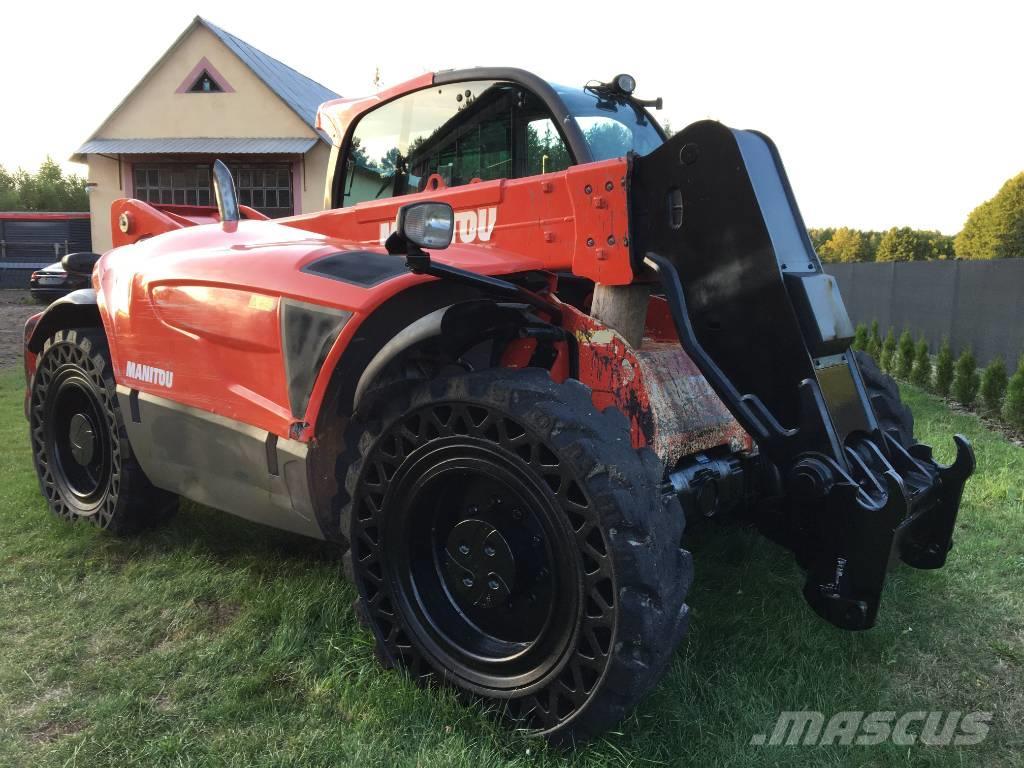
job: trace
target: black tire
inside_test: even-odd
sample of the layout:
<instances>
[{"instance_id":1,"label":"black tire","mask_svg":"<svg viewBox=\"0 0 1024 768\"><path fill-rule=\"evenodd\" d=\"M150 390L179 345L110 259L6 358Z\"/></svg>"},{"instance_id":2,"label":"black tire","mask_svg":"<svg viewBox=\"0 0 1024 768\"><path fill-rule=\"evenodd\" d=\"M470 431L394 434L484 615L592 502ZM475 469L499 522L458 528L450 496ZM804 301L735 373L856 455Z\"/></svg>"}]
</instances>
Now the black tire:
<instances>
[{"instance_id":1,"label":"black tire","mask_svg":"<svg viewBox=\"0 0 1024 768\"><path fill-rule=\"evenodd\" d=\"M341 513L342 532L351 541L344 565L358 592L357 616L373 630L380 661L405 668L417 681L442 680L494 703L519 726L541 733L564 746L591 739L621 720L659 680L689 624L685 600L692 578L692 556L678 547L686 521L676 497L662 494L663 466L650 450L633 450L627 420L616 410L596 411L588 388L574 380L556 385L544 370L486 370L440 378L417 387L400 400L377 401L368 417L345 483L349 498Z\"/></svg>"},{"instance_id":2,"label":"black tire","mask_svg":"<svg viewBox=\"0 0 1024 768\"><path fill-rule=\"evenodd\" d=\"M902 445L908 446L914 443L914 418L910 408L902 402L897 384L893 378L882 371L872 357L864 351L854 351L855 356L862 375L869 399L880 427L883 431L895 434Z\"/></svg>"},{"instance_id":3,"label":"black tire","mask_svg":"<svg viewBox=\"0 0 1024 768\"><path fill-rule=\"evenodd\" d=\"M44 343L32 381L29 408L30 432L35 466L41 491L54 514L69 521L86 519L102 529L124 536L165 521L177 508L177 495L153 487L133 455L119 407L105 338L99 329L70 329L56 333Z\"/></svg>"}]
</instances>

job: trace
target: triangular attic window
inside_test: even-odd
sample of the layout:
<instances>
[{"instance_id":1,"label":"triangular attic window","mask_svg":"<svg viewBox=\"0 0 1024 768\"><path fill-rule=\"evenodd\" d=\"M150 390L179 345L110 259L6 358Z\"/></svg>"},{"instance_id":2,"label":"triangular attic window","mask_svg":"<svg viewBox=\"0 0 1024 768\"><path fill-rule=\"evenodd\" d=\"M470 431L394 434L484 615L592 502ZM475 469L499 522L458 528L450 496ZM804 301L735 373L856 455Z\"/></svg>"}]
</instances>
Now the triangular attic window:
<instances>
[{"instance_id":1,"label":"triangular attic window","mask_svg":"<svg viewBox=\"0 0 1024 768\"><path fill-rule=\"evenodd\" d=\"M188 88L188 92L195 93L224 92L224 88L204 69L195 80L192 85Z\"/></svg>"}]
</instances>

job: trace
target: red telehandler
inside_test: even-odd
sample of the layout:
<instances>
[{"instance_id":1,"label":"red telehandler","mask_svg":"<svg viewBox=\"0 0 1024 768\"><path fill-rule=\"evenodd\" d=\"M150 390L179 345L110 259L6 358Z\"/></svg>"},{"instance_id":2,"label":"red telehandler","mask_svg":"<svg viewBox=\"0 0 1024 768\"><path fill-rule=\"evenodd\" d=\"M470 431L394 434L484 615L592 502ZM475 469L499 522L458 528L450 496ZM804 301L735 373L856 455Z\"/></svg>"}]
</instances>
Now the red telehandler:
<instances>
[{"instance_id":1,"label":"red telehandler","mask_svg":"<svg viewBox=\"0 0 1024 768\"><path fill-rule=\"evenodd\" d=\"M592 738L617 722L657 683L687 629L692 560L682 545L685 522L720 515L748 521L792 551L807 575L802 591L813 611L835 626L858 631L874 625L887 570L899 562L929 570L945 565L964 484L975 467L969 442L957 435L955 462L943 467L913 436L913 421L894 384L868 357L850 350L852 327L834 280L825 273L809 241L775 145L765 135L704 120L667 138L627 75L570 89L515 68L482 68L429 74L368 98L336 100L320 107L319 127L333 141L324 212L272 220L238 202L230 169L218 160L211 166L214 208L116 201L110 211L115 247L105 254L70 254L64 267L91 276L92 287L68 295L28 322L25 335L26 409L40 488L55 514L125 534L166 519L181 496L268 525L337 543L357 595L356 612L375 637L379 659L420 679L439 679L494 703L512 722L565 744Z\"/></svg>"}]
</instances>

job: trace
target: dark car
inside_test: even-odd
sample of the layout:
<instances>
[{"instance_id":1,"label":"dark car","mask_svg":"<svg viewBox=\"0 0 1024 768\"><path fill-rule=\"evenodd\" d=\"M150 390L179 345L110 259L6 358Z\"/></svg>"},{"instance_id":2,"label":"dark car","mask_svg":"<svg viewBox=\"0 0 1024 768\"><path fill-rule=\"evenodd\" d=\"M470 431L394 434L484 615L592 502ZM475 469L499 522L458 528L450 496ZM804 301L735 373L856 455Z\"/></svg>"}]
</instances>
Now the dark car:
<instances>
[{"instance_id":1,"label":"dark car","mask_svg":"<svg viewBox=\"0 0 1024 768\"><path fill-rule=\"evenodd\" d=\"M59 261L32 273L30 277L30 290L32 297L38 301L48 303L74 290L89 287L90 279L88 275L67 273Z\"/></svg>"}]
</instances>

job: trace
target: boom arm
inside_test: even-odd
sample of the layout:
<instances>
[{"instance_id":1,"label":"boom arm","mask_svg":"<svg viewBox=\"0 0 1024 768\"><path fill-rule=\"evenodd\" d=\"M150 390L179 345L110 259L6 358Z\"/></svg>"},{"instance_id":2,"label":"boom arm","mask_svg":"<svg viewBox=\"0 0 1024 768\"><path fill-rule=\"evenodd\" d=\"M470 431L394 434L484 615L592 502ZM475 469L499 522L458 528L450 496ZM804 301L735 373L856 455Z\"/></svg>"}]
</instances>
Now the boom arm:
<instances>
[{"instance_id":1,"label":"boom arm","mask_svg":"<svg viewBox=\"0 0 1024 768\"><path fill-rule=\"evenodd\" d=\"M895 556L916 567L939 568L945 561L964 483L975 467L968 441L957 436L958 457L950 468L935 464L926 445L905 446L879 429L849 344L854 333L833 277L825 274L810 242L775 146L766 136L707 121L692 125L647 156L633 159L630 176L631 234L635 272L647 265L658 273L683 347L783 479L786 507L763 521L770 534L794 549L809 573L804 595L819 614L843 628L858 629L873 626L888 564Z\"/></svg>"}]
</instances>

